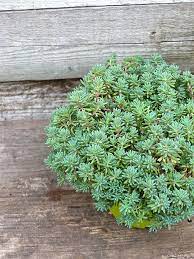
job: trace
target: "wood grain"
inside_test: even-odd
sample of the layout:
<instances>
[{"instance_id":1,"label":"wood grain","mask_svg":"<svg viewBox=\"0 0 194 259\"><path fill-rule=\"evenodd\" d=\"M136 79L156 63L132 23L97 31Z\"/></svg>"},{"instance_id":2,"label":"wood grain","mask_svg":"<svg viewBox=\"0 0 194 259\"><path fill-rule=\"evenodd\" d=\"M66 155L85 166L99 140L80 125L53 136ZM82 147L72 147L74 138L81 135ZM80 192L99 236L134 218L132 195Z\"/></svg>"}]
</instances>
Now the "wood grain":
<instances>
[{"instance_id":1,"label":"wood grain","mask_svg":"<svg viewBox=\"0 0 194 259\"><path fill-rule=\"evenodd\" d=\"M79 80L58 80L54 81L29 81L21 83L22 82L9 82L0 84L0 121L6 120L31 119L45 119L49 118L51 113L54 109L58 107L66 104L66 98L67 92L77 85L79 84Z\"/></svg>"},{"instance_id":2,"label":"wood grain","mask_svg":"<svg viewBox=\"0 0 194 259\"><path fill-rule=\"evenodd\" d=\"M93 45L94 44L100 45L113 44L132 44L156 42L189 41L194 40L193 26L194 14L194 3L183 3L179 4L149 5L138 6L134 5L128 6L112 6L56 9L50 10L43 10L16 12L0 12L0 30L1 36L0 47L43 46L64 46L68 47Z\"/></svg>"},{"instance_id":3,"label":"wood grain","mask_svg":"<svg viewBox=\"0 0 194 259\"><path fill-rule=\"evenodd\" d=\"M151 54L158 53L162 54L165 59L171 63L179 64L182 69L190 70L194 73L194 41L186 41L184 42L166 42L151 44L127 44L93 45L73 47L69 49L65 47L48 47L50 46L40 47L14 47L0 48L0 64L2 64L0 72L0 82L18 80L43 80L67 78L79 78L86 74L92 66L98 63L101 64L113 53L117 54L119 61L126 56L135 55L139 54L145 56L150 56Z\"/></svg>"},{"instance_id":4,"label":"wood grain","mask_svg":"<svg viewBox=\"0 0 194 259\"><path fill-rule=\"evenodd\" d=\"M194 71L194 34L193 30L194 12L194 2L190 3L154 4L116 6L82 7L55 9L35 10L0 12L0 33L1 37L0 46L0 81L57 79L64 78L76 78L81 77L90 69L93 64L102 62L113 52L117 53L119 57L137 54L148 55L152 53L158 52L162 54L171 62L178 62L184 67L189 67Z\"/></svg>"},{"instance_id":5,"label":"wood grain","mask_svg":"<svg viewBox=\"0 0 194 259\"><path fill-rule=\"evenodd\" d=\"M164 230L157 233L150 233L140 230L130 230L124 227L117 225L111 215L100 213L95 210L91 199L88 194L76 193L68 186L61 188L56 186L54 175L45 166L43 162L48 153L48 149L44 146L44 128L48 122L47 120L20 120L16 121L10 121L0 122L0 147L1 151L0 162L0 258L8 258L21 259L25 258L40 259L53 258L58 259L65 258L86 258L137 259L141 258L146 259L185 258L194 259L194 249L193 245L194 233L194 223L185 222L169 230Z\"/></svg>"},{"instance_id":6,"label":"wood grain","mask_svg":"<svg viewBox=\"0 0 194 259\"><path fill-rule=\"evenodd\" d=\"M23 10L30 9L35 10L33 9L58 8L65 8L76 7L97 6L105 6L118 5L116 6L125 5L132 5L130 4L137 5L154 4L175 3L185 3L192 2L192 0L1 0L0 5L0 11L5 10Z\"/></svg>"}]
</instances>

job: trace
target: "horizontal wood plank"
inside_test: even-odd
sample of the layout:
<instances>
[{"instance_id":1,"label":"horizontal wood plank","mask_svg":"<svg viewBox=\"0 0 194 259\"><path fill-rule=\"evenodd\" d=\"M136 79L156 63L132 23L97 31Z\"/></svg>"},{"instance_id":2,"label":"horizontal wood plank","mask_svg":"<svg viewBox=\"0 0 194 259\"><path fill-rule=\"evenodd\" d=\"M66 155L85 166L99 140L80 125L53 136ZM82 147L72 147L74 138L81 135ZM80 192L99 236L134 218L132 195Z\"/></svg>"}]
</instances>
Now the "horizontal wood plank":
<instances>
[{"instance_id":1,"label":"horizontal wood plank","mask_svg":"<svg viewBox=\"0 0 194 259\"><path fill-rule=\"evenodd\" d=\"M79 80L57 80L55 81L38 81L16 82L9 82L0 84L0 121L8 120L29 119L45 119L49 118L51 113L54 109L58 107L66 104L66 98L67 92L77 85L79 84Z\"/></svg>"},{"instance_id":2,"label":"horizontal wood plank","mask_svg":"<svg viewBox=\"0 0 194 259\"><path fill-rule=\"evenodd\" d=\"M192 0L32 0L1 0L0 3L0 11L17 10L35 9L56 8L68 8L77 7L98 6L105 6L118 5L116 6L125 5L137 5L154 4L175 3L185 3L192 2Z\"/></svg>"},{"instance_id":3,"label":"horizontal wood plank","mask_svg":"<svg viewBox=\"0 0 194 259\"><path fill-rule=\"evenodd\" d=\"M20 120L12 121L0 122L0 147L1 151L0 162L0 258L7 258L21 259L26 258L58 258L96 258L101 259L108 258L115 259L120 258L124 259L153 258L161 259L170 258L194 258L194 250L193 246L194 232L194 223L185 222L169 230L163 230L157 233L149 233L145 230L130 230L122 226L117 225L111 215L104 213L100 213L95 210L91 197L87 194L74 192L71 187L67 186L60 188L56 186L54 174L47 169L43 162L48 153L48 149L44 145L45 138L44 133L44 128L48 122L47 120Z\"/></svg>"},{"instance_id":4,"label":"horizontal wood plank","mask_svg":"<svg viewBox=\"0 0 194 259\"><path fill-rule=\"evenodd\" d=\"M194 3L176 3L172 4L155 4L141 5L111 6L71 8L39 10L33 11L29 10L20 12L0 12L0 33L1 37L0 46L0 81L33 80L57 79L66 78L76 78L81 77L90 69L93 64L102 62L113 52L117 53L119 57L123 57L127 55L141 54L146 56L152 53L158 52L162 54L171 62L178 62L184 67L194 70L194 36L193 32L194 10Z\"/></svg>"},{"instance_id":5,"label":"horizontal wood plank","mask_svg":"<svg viewBox=\"0 0 194 259\"><path fill-rule=\"evenodd\" d=\"M15 12L0 12L0 34L1 36L0 47L42 46L59 46L68 48L77 46L122 44L147 43L158 42L185 41L194 40L193 28L194 12L194 3L179 4L149 5L144 5L140 7L135 5L129 6L111 6L62 9Z\"/></svg>"},{"instance_id":6,"label":"horizontal wood plank","mask_svg":"<svg viewBox=\"0 0 194 259\"><path fill-rule=\"evenodd\" d=\"M0 75L0 82L8 81L29 80L43 80L67 78L79 78L86 74L92 66L98 63L102 63L115 52L120 60L126 56L135 55L142 55L148 58L151 54L158 53L162 54L165 59L171 63L176 63L183 69L194 71L194 41L186 41L184 42L166 42L146 44L127 44L93 45L73 47L67 48L63 46L42 46L12 47L0 48L0 62L1 66Z\"/></svg>"}]
</instances>

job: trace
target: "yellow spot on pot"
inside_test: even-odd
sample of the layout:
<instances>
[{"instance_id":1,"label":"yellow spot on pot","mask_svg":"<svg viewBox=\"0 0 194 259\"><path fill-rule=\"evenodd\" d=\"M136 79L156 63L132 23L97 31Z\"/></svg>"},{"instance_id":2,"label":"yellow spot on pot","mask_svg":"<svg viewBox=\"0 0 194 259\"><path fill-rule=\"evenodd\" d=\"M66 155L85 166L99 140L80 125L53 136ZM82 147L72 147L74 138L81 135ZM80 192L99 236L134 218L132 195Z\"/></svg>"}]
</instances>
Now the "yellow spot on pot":
<instances>
[{"instance_id":1,"label":"yellow spot on pot","mask_svg":"<svg viewBox=\"0 0 194 259\"><path fill-rule=\"evenodd\" d=\"M110 209L111 214L116 218L120 216L121 214L119 208L119 204L114 204Z\"/></svg>"},{"instance_id":2,"label":"yellow spot on pot","mask_svg":"<svg viewBox=\"0 0 194 259\"><path fill-rule=\"evenodd\" d=\"M143 229L149 227L153 222L153 220L143 219L145 220L143 220L140 222L135 222L132 226L132 228L138 228ZM119 204L114 204L110 209L111 214L116 218L118 218L121 214L119 207Z\"/></svg>"}]
</instances>

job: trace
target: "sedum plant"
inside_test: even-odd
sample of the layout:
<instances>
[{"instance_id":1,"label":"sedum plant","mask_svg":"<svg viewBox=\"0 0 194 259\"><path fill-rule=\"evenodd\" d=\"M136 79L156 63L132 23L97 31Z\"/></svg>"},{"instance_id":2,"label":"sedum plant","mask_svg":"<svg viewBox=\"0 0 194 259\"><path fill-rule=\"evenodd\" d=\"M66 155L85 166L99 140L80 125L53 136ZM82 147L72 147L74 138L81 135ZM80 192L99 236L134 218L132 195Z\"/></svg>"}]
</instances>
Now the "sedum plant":
<instances>
[{"instance_id":1,"label":"sedum plant","mask_svg":"<svg viewBox=\"0 0 194 259\"><path fill-rule=\"evenodd\" d=\"M130 228L135 227L143 228L147 227L151 230L155 230L175 224L185 219L190 219L194 214L194 106L193 93L194 77L189 71L181 72L178 66L167 64L160 55L155 55L148 59L138 56L125 58L120 64L113 55L104 65L97 65L84 77L79 86L68 95L68 105L57 109L53 114L49 125L46 130L47 134L47 143L52 150L46 162L52 170L56 172L59 185L65 182L70 183L76 191L89 192L92 196L98 211L107 211L112 213L118 222Z\"/></svg>"}]
</instances>

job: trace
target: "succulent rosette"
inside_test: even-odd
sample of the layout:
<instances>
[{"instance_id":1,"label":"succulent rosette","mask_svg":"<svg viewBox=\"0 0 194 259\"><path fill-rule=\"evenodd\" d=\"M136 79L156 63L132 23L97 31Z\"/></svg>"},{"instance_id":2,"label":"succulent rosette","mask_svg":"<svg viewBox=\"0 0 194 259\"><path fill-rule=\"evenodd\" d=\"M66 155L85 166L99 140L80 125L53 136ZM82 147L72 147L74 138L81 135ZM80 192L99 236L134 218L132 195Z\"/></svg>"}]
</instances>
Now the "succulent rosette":
<instances>
[{"instance_id":1,"label":"succulent rosette","mask_svg":"<svg viewBox=\"0 0 194 259\"><path fill-rule=\"evenodd\" d=\"M140 56L125 58L122 62L118 62L115 56L111 57L104 65L98 65L92 68L89 72L80 82L79 86L68 94L68 102L66 106L58 108L53 114L49 125L46 130L47 134L47 143L52 149L46 162L52 170L56 172L58 183L68 182L78 191L90 193L98 210L111 212L118 222L129 227L147 227L151 230L155 230L175 224L183 220L191 218L194 214L194 100L193 94L194 76L188 71L182 72L177 65L167 64L159 54L146 59Z\"/></svg>"}]
</instances>

